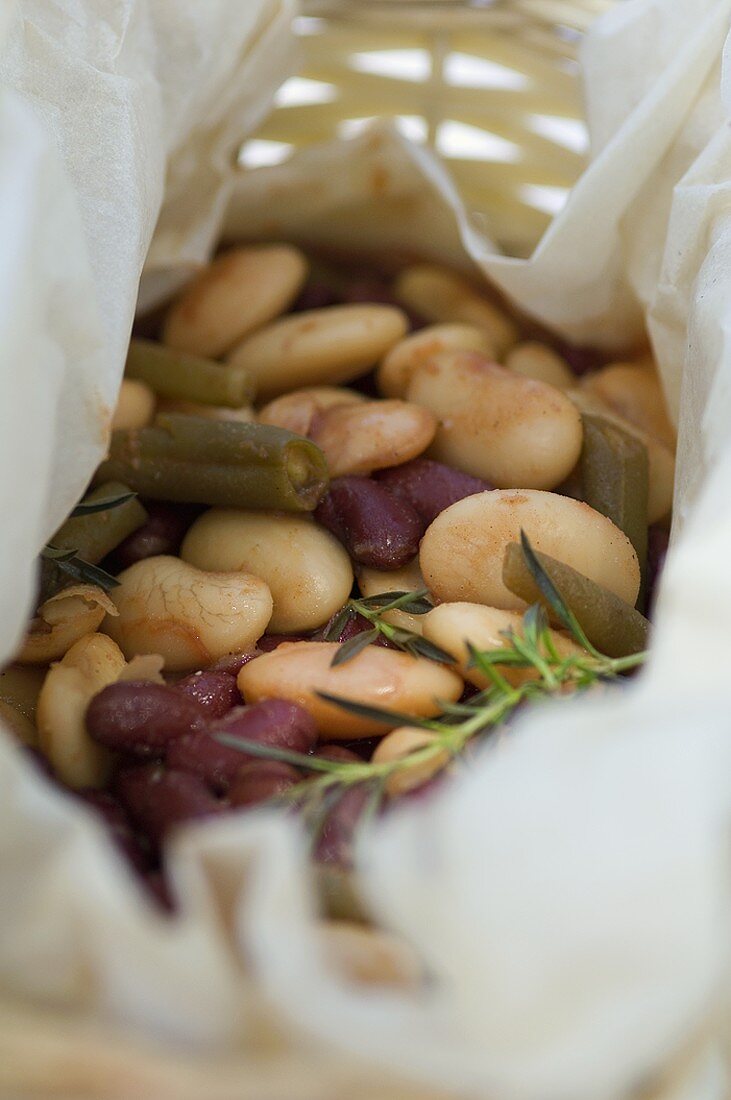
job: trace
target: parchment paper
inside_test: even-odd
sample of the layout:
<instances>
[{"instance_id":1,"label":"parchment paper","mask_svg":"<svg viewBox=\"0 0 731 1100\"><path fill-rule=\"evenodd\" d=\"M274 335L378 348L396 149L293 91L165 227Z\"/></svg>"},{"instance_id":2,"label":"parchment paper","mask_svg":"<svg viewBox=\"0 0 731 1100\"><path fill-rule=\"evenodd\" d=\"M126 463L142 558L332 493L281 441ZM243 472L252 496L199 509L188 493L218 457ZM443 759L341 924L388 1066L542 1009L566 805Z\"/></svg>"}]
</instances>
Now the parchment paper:
<instances>
[{"instance_id":1,"label":"parchment paper","mask_svg":"<svg viewBox=\"0 0 731 1100\"><path fill-rule=\"evenodd\" d=\"M644 313L680 423L679 532L663 585L653 662L639 685L617 697L543 709L485 752L468 773L428 805L400 810L364 837L358 859L369 898L384 920L419 948L432 978L419 996L357 992L323 969L313 935L301 840L292 826L267 814L219 822L181 833L169 853L183 914L172 924L153 914L86 814L31 773L8 740L0 741L0 986L5 992L87 1012L196 1048L248 1049L259 1033L263 999L289 1021L294 1043L309 1034L431 1085L493 1100L600 1100L641 1095L646 1100L720 1100L726 1093L731 791L729 664L731 520L731 234L727 195L731 165L728 79L721 52L731 21L731 0L627 0L591 34L584 55L594 161L530 262L496 258L472 226L443 172L424 152L381 130L235 181L224 169L239 102L224 91L258 19L275 18L265 50L281 49L275 5L196 5L81 3L62 5L21 4L7 25L0 103L2 258L0 495L13 524L2 528L2 640L10 653L28 600L29 557L78 494L98 457L128 334L137 277L160 202L166 156L171 190L150 255L155 280L205 255L229 197L225 233L428 247L454 263L478 262L521 306L573 338L620 347L637 336ZM239 77L242 130L265 106L267 93Z\"/></svg>"}]
</instances>

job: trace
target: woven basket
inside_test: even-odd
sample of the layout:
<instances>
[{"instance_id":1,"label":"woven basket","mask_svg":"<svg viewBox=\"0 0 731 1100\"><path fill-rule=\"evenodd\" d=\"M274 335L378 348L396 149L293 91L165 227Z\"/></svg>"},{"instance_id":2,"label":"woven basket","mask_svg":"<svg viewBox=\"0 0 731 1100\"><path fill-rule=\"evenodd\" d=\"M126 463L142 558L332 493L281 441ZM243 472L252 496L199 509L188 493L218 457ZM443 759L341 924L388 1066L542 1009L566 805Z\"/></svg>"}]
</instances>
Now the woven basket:
<instances>
[{"instance_id":1,"label":"woven basket","mask_svg":"<svg viewBox=\"0 0 731 1100\"><path fill-rule=\"evenodd\" d=\"M374 115L396 119L408 135L432 145L446 160L475 216L508 253L524 255L532 248L582 168L586 143L577 78L576 52L583 30L615 0L311 0L296 23L303 45L303 68L280 92L278 109L241 152L246 168L281 162L302 146L353 133ZM256 1036L238 1051L206 1056L168 1048L82 1016L9 1001L0 1002L0 1100L372 1100L440 1100L443 1094L415 1087L372 1066L284 1034L263 1004Z\"/></svg>"}]
</instances>

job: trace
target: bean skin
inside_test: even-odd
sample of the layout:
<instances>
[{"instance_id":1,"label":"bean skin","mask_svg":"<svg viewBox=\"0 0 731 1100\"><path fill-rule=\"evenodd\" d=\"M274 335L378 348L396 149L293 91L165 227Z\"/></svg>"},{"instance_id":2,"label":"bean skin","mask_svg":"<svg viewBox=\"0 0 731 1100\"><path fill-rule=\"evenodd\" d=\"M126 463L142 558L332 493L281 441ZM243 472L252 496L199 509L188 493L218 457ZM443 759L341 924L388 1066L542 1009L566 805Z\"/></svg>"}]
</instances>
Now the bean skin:
<instances>
[{"instance_id":1,"label":"bean skin","mask_svg":"<svg viewBox=\"0 0 731 1100\"><path fill-rule=\"evenodd\" d=\"M329 744L318 748L314 755L319 758L339 763L346 763L363 764L363 757L350 749L337 744Z\"/></svg>"},{"instance_id":2,"label":"bean skin","mask_svg":"<svg viewBox=\"0 0 731 1100\"><path fill-rule=\"evenodd\" d=\"M283 699L270 698L250 706L235 708L221 719L209 726L211 736L223 734L300 753L308 753L314 746L317 736L317 727L309 712L297 704ZM240 756L242 763L250 762L252 758L241 752Z\"/></svg>"},{"instance_id":3,"label":"bean skin","mask_svg":"<svg viewBox=\"0 0 731 1100\"><path fill-rule=\"evenodd\" d=\"M332 480L329 491L315 511L315 518L341 541L353 559L361 564L385 570L400 568L416 555L425 526L412 505L395 497L380 483L365 477L347 476Z\"/></svg>"},{"instance_id":4,"label":"bean skin","mask_svg":"<svg viewBox=\"0 0 731 1100\"><path fill-rule=\"evenodd\" d=\"M221 717L234 707L242 704L242 699L236 684L236 675L240 668L234 673L208 670L194 673L178 681L174 686L175 690L198 702L212 720Z\"/></svg>"},{"instance_id":5,"label":"bean skin","mask_svg":"<svg viewBox=\"0 0 731 1100\"><path fill-rule=\"evenodd\" d=\"M468 496L494 488L488 482L429 459L418 458L408 463L379 472L376 479L394 495L409 504L418 514L427 527L447 507Z\"/></svg>"},{"instance_id":6,"label":"bean skin","mask_svg":"<svg viewBox=\"0 0 731 1100\"><path fill-rule=\"evenodd\" d=\"M197 701L173 687L146 681L115 682L105 688L92 699L86 713L86 728L94 740L110 749L143 759L162 756L170 743L175 739L204 729L206 722L206 711Z\"/></svg>"},{"instance_id":7,"label":"bean skin","mask_svg":"<svg viewBox=\"0 0 731 1100\"><path fill-rule=\"evenodd\" d=\"M229 793L228 800L232 807L244 807L262 803L285 793L301 781L301 777L295 768L281 762L261 760L242 767Z\"/></svg>"},{"instance_id":8,"label":"bean skin","mask_svg":"<svg viewBox=\"0 0 731 1100\"><path fill-rule=\"evenodd\" d=\"M154 844L159 845L166 834L175 827L186 822L215 816L221 813L223 806L210 792L202 780L193 774L165 768L157 764L152 764L121 770L116 777L116 793L135 823Z\"/></svg>"},{"instance_id":9,"label":"bean skin","mask_svg":"<svg viewBox=\"0 0 731 1100\"><path fill-rule=\"evenodd\" d=\"M175 740L169 745L166 755L166 764L174 770L189 773L197 776L215 793L225 793L236 779L241 769L252 757L237 750L222 744L205 732L195 732Z\"/></svg>"},{"instance_id":10,"label":"bean skin","mask_svg":"<svg viewBox=\"0 0 731 1100\"><path fill-rule=\"evenodd\" d=\"M141 560L154 556L176 554L188 529L200 511L199 509L162 503L149 502L144 506L149 518L143 525L125 539L114 551L112 563L114 572L119 572Z\"/></svg>"},{"instance_id":11,"label":"bean skin","mask_svg":"<svg viewBox=\"0 0 731 1100\"><path fill-rule=\"evenodd\" d=\"M315 862L333 864L346 868L353 865L353 840L357 827L370 796L369 790L361 786L355 786L346 791L336 805L327 816L325 823L314 849Z\"/></svg>"},{"instance_id":12,"label":"bean skin","mask_svg":"<svg viewBox=\"0 0 731 1100\"><path fill-rule=\"evenodd\" d=\"M150 856L142 846L132 827L128 814L120 802L111 792L93 789L79 792L79 798L102 819L114 843L137 871L144 874L150 868Z\"/></svg>"},{"instance_id":13,"label":"bean skin","mask_svg":"<svg viewBox=\"0 0 731 1100\"><path fill-rule=\"evenodd\" d=\"M232 654L224 656L211 665L208 671L215 672L226 673L236 677L243 666L260 655L262 651L257 647L251 651L244 653Z\"/></svg>"}]
</instances>

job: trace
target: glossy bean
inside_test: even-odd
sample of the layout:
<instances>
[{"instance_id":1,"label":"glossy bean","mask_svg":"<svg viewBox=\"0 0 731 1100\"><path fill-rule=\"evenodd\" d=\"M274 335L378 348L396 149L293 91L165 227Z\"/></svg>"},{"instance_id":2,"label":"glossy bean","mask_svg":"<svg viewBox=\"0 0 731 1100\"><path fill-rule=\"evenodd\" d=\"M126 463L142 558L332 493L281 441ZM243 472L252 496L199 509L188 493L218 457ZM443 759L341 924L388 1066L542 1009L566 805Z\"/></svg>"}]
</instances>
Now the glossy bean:
<instances>
[{"instance_id":1,"label":"glossy bean","mask_svg":"<svg viewBox=\"0 0 731 1100\"><path fill-rule=\"evenodd\" d=\"M272 614L272 597L266 584L256 576L242 572L206 573L174 557L161 556L142 560L120 574L118 587L112 591L118 617L108 617L103 628L117 641L127 658L146 653L159 653L164 657L166 670L186 672L206 666L229 653L245 651L252 648L267 626Z\"/></svg>"},{"instance_id":2,"label":"glossy bean","mask_svg":"<svg viewBox=\"0 0 731 1100\"><path fill-rule=\"evenodd\" d=\"M177 553L184 536L194 519L198 510L183 505L178 506L155 502L148 502L145 509L149 515L147 521L120 544L114 552L114 564L118 572L146 558L162 555L173 555Z\"/></svg>"},{"instance_id":3,"label":"glossy bean","mask_svg":"<svg viewBox=\"0 0 731 1100\"><path fill-rule=\"evenodd\" d=\"M241 807L252 806L281 796L301 781L301 777L296 769L286 764L274 761L257 761L242 768L229 792L228 799L232 807Z\"/></svg>"},{"instance_id":4,"label":"glossy bean","mask_svg":"<svg viewBox=\"0 0 731 1100\"><path fill-rule=\"evenodd\" d=\"M206 710L196 700L170 686L143 681L133 682L127 681L110 684L92 698L86 711L86 729L95 742L118 752L142 758L163 756L171 742L186 735L203 730L207 722Z\"/></svg>"},{"instance_id":5,"label":"glossy bean","mask_svg":"<svg viewBox=\"0 0 731 1100\"><path fill-rule=\"evenodd\" d=\"M200 569L253 574L267 584L273 600L273 611L268 627L273 633L294 633L311 631L324 624L347 600L353 584L353 571L347 554L331 533L308 517L265 512L213 509L199 518L190 529L181 547L181 558Z\"/></svg>"},{"instance_id":6,"label":"glossy bean","mask_svg":"<svg viewBox=\"0 0 731 1100\"><path fill-rule=\"evenodd\" d=\"M81 584L67 587L43 603L32 621L17 658L18 663L46 665L63 657L75 643L88 634L95 632L105 617L116 616L116 607L105 591L95 585Z\"/></svg>"},{"instance_id":7,"label":"glossy bean","mask_svg":"<svg viewBox=\"0 0 731 1100\"><path fill-rule=\"evenodd\" d=\"M315 511L315 518L344 544L351 557L358 563L380 569L394 569L402 567L416 555L424 525L417 513L408 503L395 497L383 486L371 479L362 477L342 477L331 482L330 489Z\"/></svg>"},{"instance_id":8,"label":"glossy bean","mask_svg":"<svg viewBox=\"0 0 731 1100\"><path fill-rule=\"evenodd\" d=\"M376 470L399 465L417 457L430 445L436 433L438 421L434 413L420 406L397 400L381 400L332 407L320 413L310 426L310 437L325 454L331 477L368 474Z\"/></svg>"},{"instance_id":9,"label":"glossy bean","mask_svg":"<svg viewBox=\"0 0 731 1100\"><path fill-rule=\"evenodd\" d=\"M206 819L221 814L223 807L198 777L190 773L174 771L155 764L150 764L126 769L117 774L115 785L116 793L133 821L154 844L160 844L166 835L174 829L190 821Z\"/></svg>"},{"instance_id":10,"label":"glossy bean","mask_svg":"<svg viewBox=\"0 0 731 1100\"><path fill-rule=\"evenodd\" d=\"M427 458L418 458L402 466L379 472L375 479L387 488L389 492L411 505L420 516L425 525L429 525L445 509L463 498L491 489L493 485L486 481Z\"/></svg>"},{"instance_id":11,"label":"glossy bean","mask_svg":"<svg viewBox=\"0 0 731 1100\"><path fill-rule=\"evenodd\" d=\"M355 786L347 790L328 814L314 848L313 856L316 862L344 868L351 868L353 860L353 842L356 831L369 800L369 793L363 786Z\"/></svg>"},{"instance_id":12,"label":"glossy bean","mask_svg":"<svg viewBox=\"0 0 731 1100\"><path fill-rule=\"evenodd\" d=\"M197 702L213 720L221 717L234 707L241 704L242 700L236 684L236 674L220 671L206 670L193 673L175 683L174 688Z\"/></svg>"},{"instance_id":13,"label":"glossy bean","mask_svg":"<svg viewBox=\"0 0 731 1100\"><path fill-rule=\"evenodd\" d=\"M361 594L364 598L391 592L407 592L420 591L426 587L420 571L417 557L400 569L388 571L379 570L361 566L357 571L358 583ZM418 634L422 633L422 615L416 615L399 609L383 613L382 618L393 626Z\"/></svg>"},{"instance_id":14,"label":"glossy bean","mask_svg":"<svg viewBox=\"0 0 731 1100\"><path fill-rule=\"evenodd\" d=\"M313 748L317 738L317 725L308 709L298 704L290 694L267 693L260 698L247 700L255 705L234 708L225 716L209 726L210 736L224 735L305 754ZM248 667L253 667L254 661L239 672L239 691ZM277 655L273 654L257 658L258 661L267 660ZM296 645L308 645L312 643L287 643L286 648ZM250 762L251 758L242 753L242 762Z\"/></svg>"},{"instance_id":15,"label":"glossy bean","mask_svg":"<svg viewBox=\"0 0 731 1100\"><path fill-rule=\"evenodd\" d=\"M404 338L389 351L380 364L377 373L377 383L380 393L388 398L402 398L406 395L412 375L419 365L444 351L456 349L474 350L490 356L494 350L489 336L481 328L464 324L444 324L429 326Z\"/></svg>"},{"instance_id":16,"label":"glossy bean","mask_svg":"<svg viewBox=\"0 0 731 1100\"><path fill-rule=\"evenodd\" d=\"M393 307L377 305L344 305L292 315L262 329L237 346L228 358L231 363L245 365L254 379L260 396L266 399L302 386L341 383L357 378L375 364L407 331L408 323L403 312Z\"/></svg>"},{"instance_id":17,"label":"glossy bean","mask_svg":"<svg viewBox=\"0 0 731 1100\"><path fill-rule=\"evenodd\" d=\"M333 668L331 663L339 644L307 641L281 645L276 651L258 658L242 669L238 679L239 688L247 701L252 703L277 697L289 699L307 710L313 716L322 740L345 740L376 735L399 724L350 713L320 698L317 692L325 692L377 707L383 707L416 717L431 717L440 712L440 701L455 701L462 692L462 679L449 670L423 658L416 658L396 650L369 645L348 662Z\"/></svg>"},{"instance_id":18,"label":"glossy bean","mask_svg":"<svg viewBox=\"0 0 731 1100\"><path fill-rule=\"evenodd\" d=\"M262 407L257 415L260 423L283 428L304 436L309 435L311 428L319 415L327 409L341 405L361 403L366 400L364 395L346 387L330 386L312 386L295 390L275 399Z\"/></svg>"},{"instance_id":19,"label":"glossy bean","mask_svg":"<svg viewBox=\"0 0 731 1100\"><path fill-rule=\"evenodd\" d=\"M265 245L236 248L223 253L197 275L168 310L163 330L163 340L168 346L193 354L218 357L248 333L266 324L284 312L300 291L307 274L307 262L300 250L288 245Z\"/></svg>"},{"instance_id":20,"label":"glossy bean","mask_svg":"<svg viewBox=\"0 0 731 1100\"><path fill-rule=\"evenodd\" d=\"M441 420L430 454L438 460L499 487L554 488L566 478L578 461L582 442L581 419L571 400L553 386L518 375L474 352L457 351L444 353L415 369L407 394L408 400L429 407Z\"/></svg>"},{"instance_id":21,"label":"glossy bean","mask_svg":"<svg viewBox=\"0 0 731 1100\"><path fill-rule=\"evenodd\" d=\"M176 771L194 774L216 793L226 793L247 761L251 760L250 756L245 756L237 750L220 743L207 732L202 731L188 734L182 737L176 738L169 743L165 755L165 760L168 767Z\"/></svg>"},{"instance_id":22,"label":"glossy bean","mask_svg":"<svg viewBox=\"0 0 731 1100\"><path fill-rule=\"evenodd\" d=\"M374 764L391 764L436 746L438 739L436 734L418 727L402 726L389 732L378 744L371 759ZM450 754L446 748L442 748L424 758L405 763L392 771L385 780L385 788L390 797L397 797L423 785L450 763Z\"/></svg>"},{"instance_id":23,"label":"glossy bean","mask_svg":"<svg viewBox=\"0 0 731 1100\"><path fill-rule=\"evenodd\" d=\"M629 540L611 521L582 502L556 494L532 490L495 490L466 498L441 513L428 529L421 543L420 565L427 586L439 602L474 602L508 610L522 609L525 605L507 589L502 580L503 557L508 543L520 541L520 531L524 530L534 547L566 563L631 604L635 603L639 589L640 571L636 554Z\"/></svg>"}]
</instances>

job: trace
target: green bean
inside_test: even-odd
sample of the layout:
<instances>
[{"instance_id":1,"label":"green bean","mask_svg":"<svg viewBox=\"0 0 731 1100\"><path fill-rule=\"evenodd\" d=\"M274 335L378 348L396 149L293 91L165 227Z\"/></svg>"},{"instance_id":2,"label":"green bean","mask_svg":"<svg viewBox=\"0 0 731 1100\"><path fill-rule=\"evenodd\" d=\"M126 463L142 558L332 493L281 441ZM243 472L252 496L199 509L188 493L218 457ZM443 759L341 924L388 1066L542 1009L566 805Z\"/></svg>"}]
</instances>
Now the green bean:
<instances>
[{"instance_id":1,"label":"green bean","mask_svg":"<svg viewBox=\"0 0 731 1100\"><path fill-rule=\"evenodd\" d=\"M591 642L600 652L610 657L623 657L646 649L650 625L647 619L634 608L616 595L567 565L545 554L536 551L536 557ZM557 621L533 576L526 562L521 545L511 542L506 548L503 563L503 582L510 591L530 604L538 603L545 607L553 621Z\"/></svg>"},{"instance_id":2,"label":"green bean","mask_svg":"<svg viewBox=\"0 0 731 1100\"><path fill-rule=\"evenodd\" d=\"M180 353L152 340L134 339L130 343L125 372L127 377L146 382L158 395L207 405L239 408L250 403L254 394L253 382L247 369L241 366L226 365L201 357Z\"/></svg>"},{"instance_id":3,"label":"green bean","mask_svg":"<svg viewBox=\"0 0 731 1100\"><path fill-rule=\"evenodd\" d=\"M78 557L91 564L97 564L113 550L127 537L143 525L148 519L147 512L135 497L113 507L68 519L50 540L53 547L61 551L75 551ZM130 492L128 486L111 479L97 488L85 497L84 503L92 503L121 496Z\"/></svg>"},{"instance_id":4,"label":"green bean","mask_svg":"<svg viewBox=\"0 0 731 1100\"><path fill-rule=\"evenodd\" d=\"M214 421L178 414L160 415L152 427L113 433L109 456L97 472L97 479L120 478L144 496L154 499L239 508L296 511L313 510L328 486L327 464L323 453L312 442L283 429L258 424Z\"/></svg>"},{"instance_id":5,"label":"green bean","mask_svg":"<svg viewBox=\"0 0 731 1100\"><path fill-rule=\"evenodd\" d=\"M350 921L369 925L372 920L358 891L353 873L319 863L314 869L317 893L322 914L329 919Z\"/></svg>"},{"instance_id":6,"label":"green bean","mask_svg":"<svg viewBox=\"0 0 731 1100\"><path fill-rule=\"evenodd\" d=\"M580 464L584 500L592 507L606 516L627 535L636 550L644 583L647 559L648 527L649 466L647 447L637 438L624 431L617 425L599 416L584 414L582 418L584 427L584 440ZM638 601L639 606L643 606L644 600L642 591Z\"/></svg>"}]
</instances>

